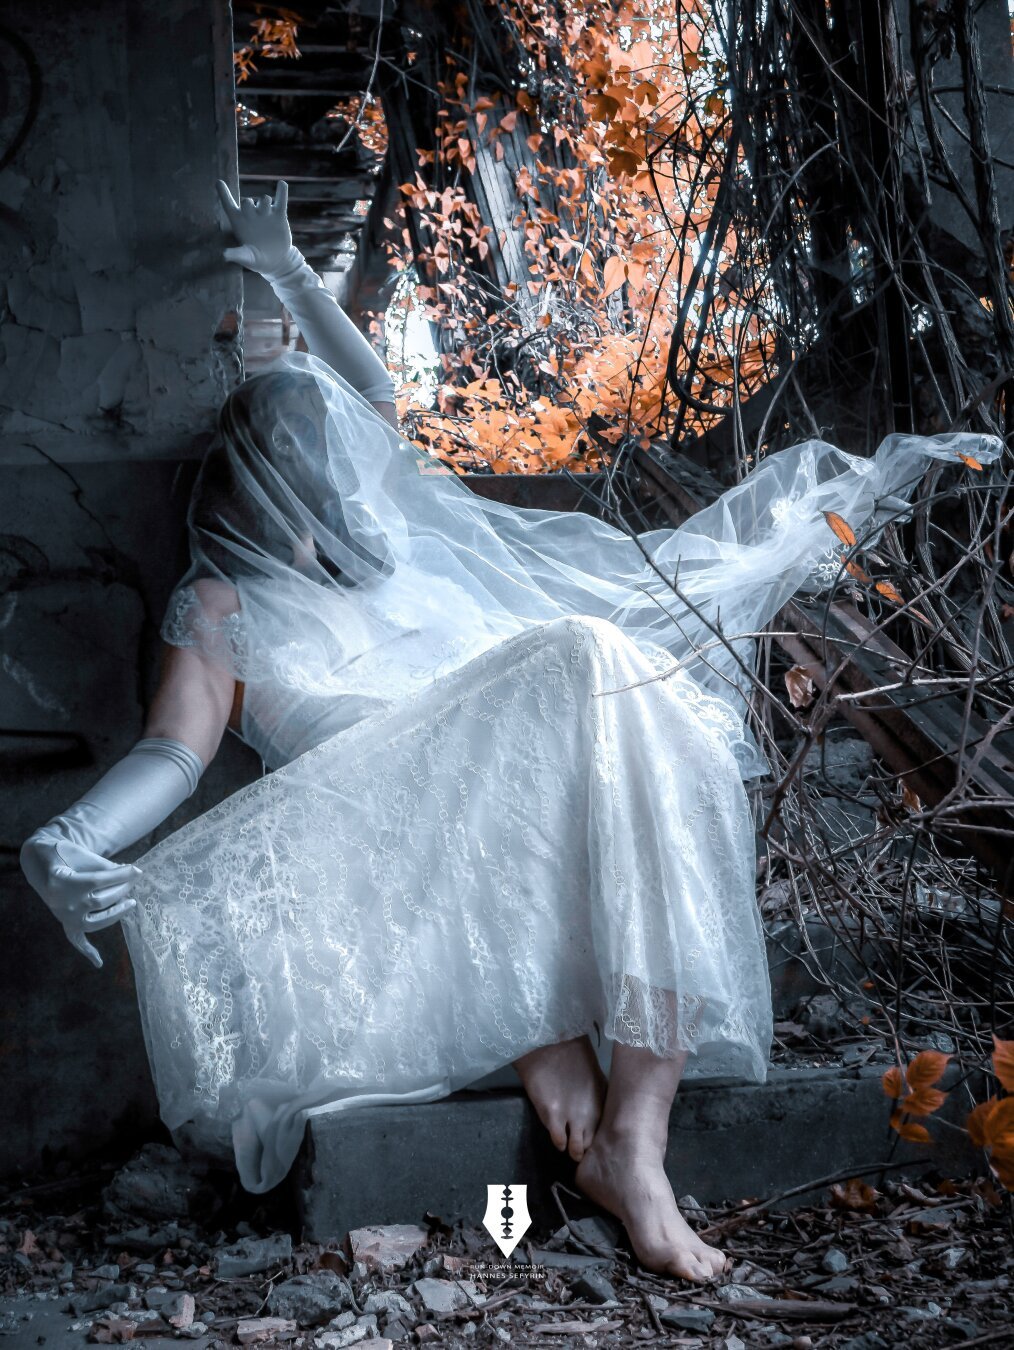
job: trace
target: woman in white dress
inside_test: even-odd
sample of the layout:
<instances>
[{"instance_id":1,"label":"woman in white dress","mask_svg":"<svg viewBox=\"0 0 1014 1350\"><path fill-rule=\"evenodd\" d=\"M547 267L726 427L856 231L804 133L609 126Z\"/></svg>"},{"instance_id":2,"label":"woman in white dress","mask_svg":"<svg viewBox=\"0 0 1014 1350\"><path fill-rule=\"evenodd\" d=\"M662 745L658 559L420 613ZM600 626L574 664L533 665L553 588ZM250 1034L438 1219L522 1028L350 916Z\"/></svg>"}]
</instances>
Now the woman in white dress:
<instances>
[{"instance_id":1,"label":"woman in white dress","mask_svg":"<svg viewBox=\"0 0 1014 1350\"><path fill-rule=\"evenodd\" d=\"M36 831L21 850L24 870L80 952L101 966L91 935L122 920L135 972L144 1033L164 1122L194 1143L232 1153L244 1187L263 1192L286 1176L312 1112L438 1098L512 1062L553 1141L576 1161L576 1184L625 1223L634 1251L647 1268L700 1281L726 1264L680 1217L663 1165L670 1110L683 1070L764 1081L771 1033L770 988L754 888L754 828L744 781L768 769L742 718L755 632L795 590L823 590L839 570L839 549L822 513L835 510L858 531L911 487L930 458L995 457L999 444L985 437L890 438L872 460L857 460L818 440L776 454L684 527L631 535L584 514L524 510L482 500L399 437L389 373L291 243L284 195L236 204L223 183L222 201L240 245L225 256L263 273L295 317L312 355L292 354L230 395L194 490L189 517L192 566L173 594L163 627L165 664L140 742L77 803ZM261 754L267 774L162 841L133 865L111 862L189 796L229 726ZM597 1030L614 1042L607 1084L588 1036ZM717 619L733 641L715 641Z\"/></svg>"}]
</instances>

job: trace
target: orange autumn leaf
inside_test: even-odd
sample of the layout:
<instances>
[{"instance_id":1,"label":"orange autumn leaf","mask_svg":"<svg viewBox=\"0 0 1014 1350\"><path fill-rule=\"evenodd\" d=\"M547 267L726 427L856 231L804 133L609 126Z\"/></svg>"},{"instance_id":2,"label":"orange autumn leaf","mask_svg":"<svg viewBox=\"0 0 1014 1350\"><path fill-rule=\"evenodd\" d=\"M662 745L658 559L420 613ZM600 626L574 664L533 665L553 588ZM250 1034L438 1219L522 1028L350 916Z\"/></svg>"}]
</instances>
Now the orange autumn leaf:
<instances>
[{"instance_id":1,"label":"orange autumn leaf","mask_svg":"<svg viewBox=\"0 0 1014 1350\"><path fill-rule=\"evenodd\" d=\"M927 1144L932 1142L932 1137L925 1127L914 1122L903 1121L901 1110L897 1110L891 1114L890 1124L902 1138L911 1142Z\"/></svg>"},{"instance_id":2,"label":"orange autumn leaf","mask_svg":"<svg viewBox=\"0 0 1014 1350\"><path fill-rule=\"evenodd\" d=\"M986 1127L988 1119L998 1102L998 1098L989 1098L984 1102L980 1103L971 1111L966 1120L965 1127L973 1144L984 1149L987 1145Z\"/></svg>"},{"instance_id":3,"label":"orange autumn leaf","mask_svg":"<svg viewBox=\"0 0 1014 1350\"><path fill-rule=\"evenodd\" d=\"M994 1035L994 1050L992 1058L994 1072L1005 1091L1014 1093L1014 1040L1002 1040Z\"/></svg>"},{"instance_id":4,"label":"orange autumn leaf","mask_svg":"<svg viewBox=\"0 0 1014 1350\"><path fill-rule=\"evenodd\" d=\"M991 1159L991 1165L997 1178L1006 1190L1014 1192L1014 1154L1006 1155L999 1156L993 1155Z\"/></svg>"},{"instance_id":5,"label":"orange autumn leaf","mask_svg":"<svg viewBox=\"0 0 1014 1350\"><path fill-rule=\"evenodd\" d=\"M906 1090L901 1071L898 1066L893 1066L883 1074L881 1082L885 1095L892 1099L899 1099L904 1095Z\"/></svg>"},{"instance_id":6,"label":"orange autumn leaf","mask_svg":"<svg viewBox=\"0 0 1014 1350\"><path fill-rule=\"evenodd\" d=\"M896 604L904 604L904 598L891 583L884 581L876 582L875 590L879 593Z\"/></svg>"},{"instance_id":7,"label":"orange autumn leaf","mask_svg":"<svg viewBox=\"0 0 1014 1350\"><path fill-rule=\"evenodd\" d=\"M881 1194L875 1188L858 1178L851 1178L843 1184L833 1184L830 1188L831 1207L856 1212L872 1212Z\"/></svg>"},{"instance_id":8,"label":"orange autumn leaf","mask_svg":"<svg viewBox=\"0 0 1014 1350\"><path fill-rule=\"evenodd\" d=\"M617 255L613 255L605 262L604 271L603 298L607 297L622 286L626 278L627 268L625 260Z\"/></svg>"},{"instance_id":9,"label":"orange autumn leaf","mask_svg":"<svg viewBox=\"0 0 1014 1350\"><path fill-rule=\"evenodd\" d=\"M1014 1096L997 1101L983 1123L983 1130L987 1146L993 1151L1014 1152Z\"/></svg>"},{"instance_id":10,"label":"orange autumn leaf","mask_svg":"<svg viewBox=\"0 0 1014 1350\"><path fill-rule=\"evenodd\" d=\"M857 564L846 559L845 555L840 555L842 561L847 572L855 578L860 581L867 584L871 584L872 580L868 573Z\"/></svg>"},{"instance_id":11,"label":"orange autumn leaf","mask_svg":"<svg viewBox=\"0 0 1014 1350\"><path fill-rule=\"evenodd\" d=\"M906 1114L918 1116L927 1116L933 1114L946 1101L947 1093L932 1087L921 1087L903 1099L902 1108Z\"/></svg>"},{"instance_id":12,"label":"orange autumn leaf","mask_svg":"<svg viewBox=\"0 0 1014 1350\"><path fill-rule=\"evenodd\" d=\"M950 1060L951 1056L942 1052L933 1050L921 1050L908 1065L905 1072L906 1081L913 1091L934 1085L942 1076Z\"/></svg>"},{"instance_id":13,"label":"orange autumn leaf","mask_svg":"<svg viewBox=\"0 0 1014 1350\"><path fill-rule=\"evenodd\" d=\"M795 665L785 674L784 679L789 698L793 707L798 708L806 707L813 703L815 687L812 677L806 667L799 665Z\"/></svg>"},{"instance_id":14,"label":"orange autumn leaf","mask_svg":"<svg viewBox=\"0 0 1014 1350\"><path fill-rule=\"evenodd\" d=\"M922 806L921 799L909 785L906 783L902 785L902 803L907 809L918 812L922 810Z\"/></svg>"},{"instance_id":15,"label":"orange autumn leaf","mask_svg":"<svg viewBox=\"0 0 1014 1350\"><path fill-rule=\"evenodd\" d=\"M982 465L978 460L973 457L960 452L956 452L958 458L971 468L978 471L982 471Z\"/></svg>"},{"instance_id":16,"label":"orange autumn leaf","mask_svg":"<svg viewBox=\"0 0 1014 1350\"><path fill-rule=\"evenodd\" d=\"M852 529L841 516L834 512L824 511L824 516L828 524L840 540L848 546L855 546L856 538Z\"/></svg>"}]
</instances>

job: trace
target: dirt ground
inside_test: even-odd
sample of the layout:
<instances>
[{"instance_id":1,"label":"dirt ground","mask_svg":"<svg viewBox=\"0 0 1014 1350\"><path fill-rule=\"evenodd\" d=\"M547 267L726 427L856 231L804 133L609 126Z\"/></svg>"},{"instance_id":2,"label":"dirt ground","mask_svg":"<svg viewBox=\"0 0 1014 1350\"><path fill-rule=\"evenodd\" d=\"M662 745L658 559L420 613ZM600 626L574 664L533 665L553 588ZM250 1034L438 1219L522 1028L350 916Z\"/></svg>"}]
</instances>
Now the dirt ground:
<instances>
[{"instance_id":1,"label":"dirt ground","mask_svg":"<svg viewBox=\"0 0 1014 1350\"><path fill-rule=\"evenodd\" d=\"M388 1350L388 1346L622 1346L646 1343L683 1347L881 1350L885 1347L1014 1346L1011 1291L1014 1255L1011 1202L988 1181L908 1184L884 1175L844 1181L826 1189L822 1205L791 1208L777 1201L706 1213L687 1196L683 1205L691 1221L728 1252L732 1269L707 1287L661 1278L640 1270L614 1221L557 1190L561 1221L556 1230L529 1229L507 1262L484 1230L420 1214L418 1224L354 1230L325 1245L298 1241L298 1227L287 1196L249 1197L223 1174L195 1175L167 1146L149 1145L125 1168L35 1182L0 1196L0 1345L61 1350L93 1344L191 1342L199 1350L248 1345L306 1350Z\"/></svg>"}]
</instances>

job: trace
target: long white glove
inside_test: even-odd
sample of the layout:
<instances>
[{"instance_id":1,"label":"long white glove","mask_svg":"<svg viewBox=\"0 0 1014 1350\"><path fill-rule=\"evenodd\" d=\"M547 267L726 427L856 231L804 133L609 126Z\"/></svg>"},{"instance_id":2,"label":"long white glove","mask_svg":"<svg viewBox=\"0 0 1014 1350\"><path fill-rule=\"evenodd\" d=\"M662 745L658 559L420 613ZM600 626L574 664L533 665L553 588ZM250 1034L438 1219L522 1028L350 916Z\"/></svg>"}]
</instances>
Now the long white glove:
<instances>
[{"instance_id":1,"label":"long white glove","mask_svg":"<svg viewBox=\"0 0 1014 1350\"><path fill-rule=\"evenodd\" d=\"M329 365L371 403L395 402L395 386L387 367L294 245L286 214L288 195L288 184L279 180L274 197L243 198L237 203L225 181L218 180L219 199L240 246L225 249L224 260L239 263L263 276L294 318L311 354Z\"/></svg>"},{"instance_id":2,"label":"long white glove","mask_svg":"<svg viewBox=\"0 0 1014 1350\"><path fill-rule=\"evenodd\" d=\"M115 923L137 902L127 895L132 882L141 872L135 865L111 863L106 855L116 853L143 838L194 792L205 767L200 758L182 742L166 738L143 738L71 807L36 830L23 844L19 857L24 875L62 925L70 943L99 969L104 962L87 936Z\"/></svg>"}]
</instances>

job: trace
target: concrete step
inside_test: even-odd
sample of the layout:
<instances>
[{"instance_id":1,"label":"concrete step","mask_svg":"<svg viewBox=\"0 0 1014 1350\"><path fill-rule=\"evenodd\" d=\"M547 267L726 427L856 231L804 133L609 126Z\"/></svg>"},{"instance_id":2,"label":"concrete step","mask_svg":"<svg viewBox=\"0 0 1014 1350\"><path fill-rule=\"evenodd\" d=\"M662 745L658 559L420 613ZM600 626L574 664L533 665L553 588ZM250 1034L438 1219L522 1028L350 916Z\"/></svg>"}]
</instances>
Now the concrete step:
<instances>
[{"instance_id":1,"label":"concrete step","mask_svg":"<svg viewBox=\"0 0 1014 1350\"><path fill-rule=\"evenodd\" d=\"M549 1189L555 1180L572 1186L574 1163L557 1151L520 1087L490 1086L458 1092L434 1103L373 1107L312 1117L294 1177L305 1237L323 1242L341 1237L348 1229L372 1224L419 1223L427 1210L449 1222L459 1217L477 1225L483 1221L488 1184L525 1184L533 1224L558 1226L561 1217ZM904 1164L890 1174L917 1177L931 1164L952 1177L981 1171L982 1157L960 1132L929 1123L937 1142L924 1147L903 1142L888 1126L889 1105L880 1085L882 1067L853 1068L773 1069L764 1086L707 1079L687 1082L680 1089L672 1111L666 1169L677 1196L690 1193L704 1206L770 1196L834 1175L850 1176L880 1163ZM964 1088L952 1093L939 1116L960 1125L973 1101ZM590 1203L565 1198L570 1216L595 1212ZM794 1196L787 1204L814 1200L815 1191ZM956 1071L941 1086L957 1081Z\"/></svg>"}]
</instances>

